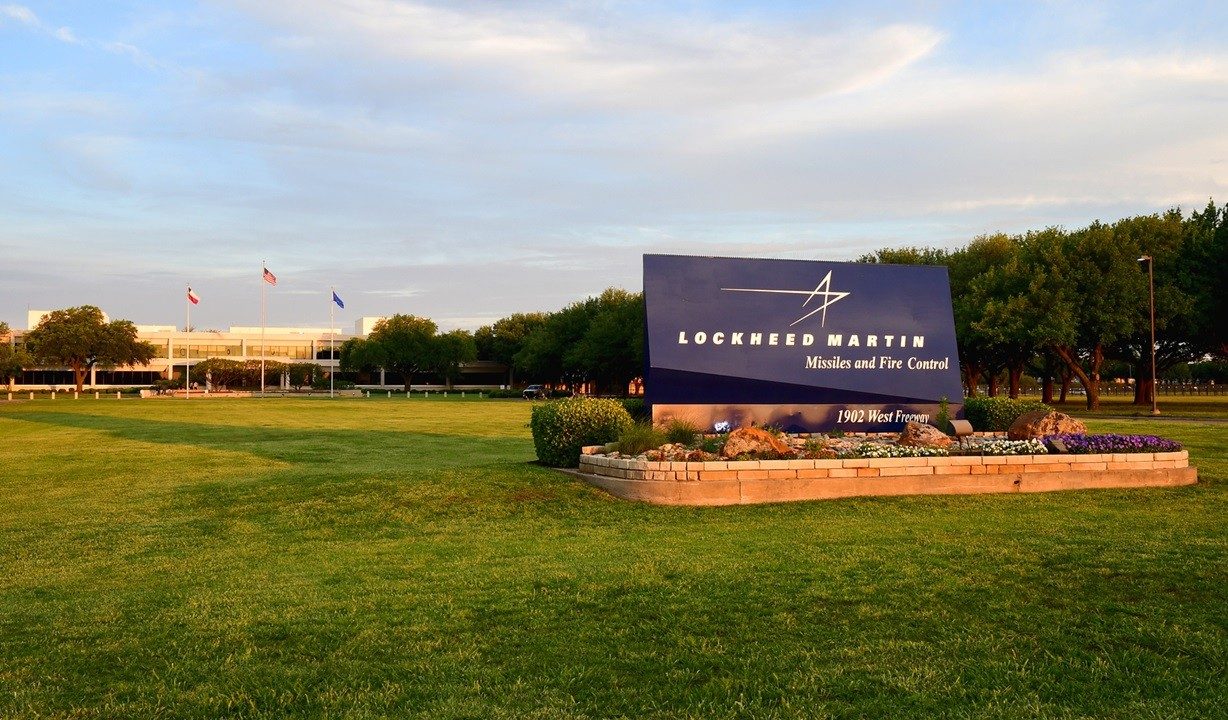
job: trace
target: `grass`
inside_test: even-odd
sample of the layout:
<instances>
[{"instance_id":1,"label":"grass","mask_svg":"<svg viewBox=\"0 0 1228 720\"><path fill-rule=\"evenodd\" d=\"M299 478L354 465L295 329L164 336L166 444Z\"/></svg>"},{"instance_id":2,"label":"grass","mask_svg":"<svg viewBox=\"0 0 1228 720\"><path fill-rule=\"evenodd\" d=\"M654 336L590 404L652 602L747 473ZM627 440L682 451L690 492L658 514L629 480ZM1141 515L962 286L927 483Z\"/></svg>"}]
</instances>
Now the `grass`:
<instances>
[{"instance_id":1,"label":"grass","mask_svg":"<svg viewBox=\"0 0 1228 720\"><path fill-rule=\"evenodd\" d=\"M1228 656L1228 428L1199 422L1093 421L1093 430L1154 432L1186 442L1202 475L1197 487L1020 495L873 499L712 509L665 508L622 502L533 463L526 402L372 398L368 400L92 401L0 404L0 718L236 717L607 718L1040 717L1201 718L1225 715Z\"/></svg>"},{"instance_id":2,"label":"grass","mask_svg":"<svg viewBox=\"0 0 1228 720\"><path fill-rule=\"evenodd\" d=\"M1228 395L1209 396L1205 395L1169 395L1161 394L1158 398L1158 406L1164 419L1170 417L1189 419L1228 419ZM1100 411L1093 413L1086 410L1086 401L1084 397L1070 395L1066 402L1054 405L1058 410L1076 416L1090 418L1105 416L1117 416L1150 417L1150 404L1140 406L1134 405L1132 396L1122 395L1102 395Z\"/></svg>"}]
</instances>

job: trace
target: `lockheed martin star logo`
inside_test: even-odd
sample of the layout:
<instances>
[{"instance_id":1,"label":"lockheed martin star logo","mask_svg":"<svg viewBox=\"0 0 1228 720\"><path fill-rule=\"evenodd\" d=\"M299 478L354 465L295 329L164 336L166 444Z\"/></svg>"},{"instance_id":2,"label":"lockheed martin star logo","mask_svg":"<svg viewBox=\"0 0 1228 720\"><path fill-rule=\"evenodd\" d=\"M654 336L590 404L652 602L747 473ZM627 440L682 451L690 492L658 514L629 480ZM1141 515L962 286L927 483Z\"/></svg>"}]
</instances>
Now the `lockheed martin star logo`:
<instances>
[{"instance_id":1,"label":"lockheed martin star logo","mask_svg":"<svg viewBox=\"0 0 1228 720\"><path fill-rule=\"evenodd\" d=\"M821 326L825 326L826 308L851 294L847 292L830 291L830 285L832 272L830 270L820 283L812 290L757 289L753 288L722 288L722 290L734 292L751 292L780 294L807 295L802 307L805 308L817 296L823 296L823 304L811 310L790 324L790 328L822 311Z\"/></svg>"}]
</instances>

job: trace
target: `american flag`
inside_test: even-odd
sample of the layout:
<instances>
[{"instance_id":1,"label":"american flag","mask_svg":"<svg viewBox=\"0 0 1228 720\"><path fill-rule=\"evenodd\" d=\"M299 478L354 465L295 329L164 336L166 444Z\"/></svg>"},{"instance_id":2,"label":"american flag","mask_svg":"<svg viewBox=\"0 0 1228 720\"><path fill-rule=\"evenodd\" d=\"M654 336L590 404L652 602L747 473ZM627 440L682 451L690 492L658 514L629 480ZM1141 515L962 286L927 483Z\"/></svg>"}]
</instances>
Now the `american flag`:
<instances>
[{"instance_id":1,"label":"american flag","mask_svg":"<svg viewBox=\"0 0 1228 720\"><path fill-rule=\"evenodd\" d=\"M264 281L270 284L275 286L277 283L277 277L266 268L263 268L263 277Z\"/></svg>"}]
</instances>

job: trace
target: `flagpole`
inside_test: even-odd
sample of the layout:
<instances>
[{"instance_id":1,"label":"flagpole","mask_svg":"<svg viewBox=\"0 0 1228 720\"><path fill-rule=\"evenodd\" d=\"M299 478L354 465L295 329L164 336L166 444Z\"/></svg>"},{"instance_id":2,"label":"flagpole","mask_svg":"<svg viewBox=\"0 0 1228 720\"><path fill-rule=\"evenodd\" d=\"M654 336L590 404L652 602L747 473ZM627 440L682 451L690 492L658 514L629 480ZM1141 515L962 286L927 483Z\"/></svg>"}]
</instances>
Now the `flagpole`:
<instances>
[{"instance_id":1,"label":"flagpole","mask_svg":"<svg viewBox=\"0 0 1228 720\"><path fill-rule=\"evenodd\" d=\"M334 308L335 286L330 286L330 296L329 300L330 314L330 381L330 398L334 398L334 379L336 368L336 363L334 347L335 343L334 312Z\"/></svg>"},{"instance_id":2,"label":"flagpole","mask_svg":"<svg viewBox=\"0 0 1228 720\"><path fill-rule=\"evenodd\" d=\"M262 399L265 395L265 356L266 352L265 345L266 304L265 299L266 286L265 272L267 272L266 261L262 259L262 273L260 278L261 294L261 351L260 392Z\"/></svg>"},{"instance_id":3,"label":"flagpole","mask_svg":"<svg viewBox=\"0 0 1228 720\"><path fill-rule=\"evenodd\" d=\"M185 399L190 399L190 316L191 302L190 297L191 289L188 285L188 296L185 296L186 311L185 316L185 334L186 338L185 351Z\"/></svg>"}]
</instances>

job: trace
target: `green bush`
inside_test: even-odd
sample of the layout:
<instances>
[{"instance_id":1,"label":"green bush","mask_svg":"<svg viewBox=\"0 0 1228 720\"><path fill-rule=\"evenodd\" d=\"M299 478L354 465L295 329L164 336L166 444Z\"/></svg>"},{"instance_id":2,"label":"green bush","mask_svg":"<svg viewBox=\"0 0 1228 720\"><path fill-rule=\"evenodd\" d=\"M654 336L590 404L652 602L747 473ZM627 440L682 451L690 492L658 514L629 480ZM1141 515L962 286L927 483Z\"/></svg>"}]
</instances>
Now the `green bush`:
<instances>
[{"instance_id":1,"label":"green bush","mask_svg":"<svg viewBox=\"0 0 1228 720\"><path fill-rule=\"evenodd\" d=\"M581 447L615 441L633 422L623 405L617 400L576 397L543 403L533 406L530 425L538 460L544 464L556 467L578 467Z\"/></svg>"},{"instance_id":2,"label":"green bush","mask_svg":"<svg viewBox=\"0 0 1228 720\"><path fill-rule=\"evenodd\" d=\"M666 426L664 430L665 436L668 442L687 445L692 445L696 442L700 435L700 429L694 425L684 420L677 418L673 418Z\"/></svg>"},{"instance_id":3,"label":"green bush","mask_svg":"<svg viewBox=\"0 0 1228 720\"><path fill-rule=\"evenodd\" d=\"M332 390L350 390L355 389L356 385L353 381L340 379L338 378L333 381ZM326 391L330 389L330 383L328 378L317 378L312 384L312 389Z\"/></svg>"},{"instance_id":4,"label":"green bush","mask_svg":"<svg viewBox=\"0 0 1228 720\"><path fill-rule=\"evenodd\" d=\"M649 420L650 417L647 406L642 398L634 397L636 398L625 398L621 400L624 407L630 415L636 421L642 421Z\"/></svg>"},{"instance_id":5,"label":"green bush","mask_svg":"<svg viewBox=\"0 0 1228 720\"><path fill-rule=\"evenodd\" d=\"M717 454L721 453L728 438L728 434L719 434L711 437L702 437L699 442L699 449L705 452Z\"/></svg>"},{"instance_id":6,"label":"green bush","mask_svg":"<svg viewBox=\"0 0 1228 720\"><path fill-rule=\"evenodd\" d=\"M976 431L1006 431L1021 414L1036 411L1049 411L1053 409L1038 400L1024 399L1013 399L1006 397L976 397L964 399L964 415Z\"/></svg>"},{"instance_id":7,"label":"green bush","mask_svg":"<svg viewBox=\"0 0 1228 720\"><path fill-rule=\"evenodd\" d=\"M646 451L655 449L666 443L666 436L650 424L646 423L634 423L621 432L617 440L619 452L626 455L637 455Z\"/></svg>"},{"instance_id":8,"label":"green bush","mask_svg":"<svg viewBox=\"0 0 1228 720\"><path fill-rule=\"evenodd\" d=\"M510 399L512 398L521 399L523 394L523 390L511 389L493 389L485 392L487 397L497 399Z\"/></svg>"}]
</instances>

